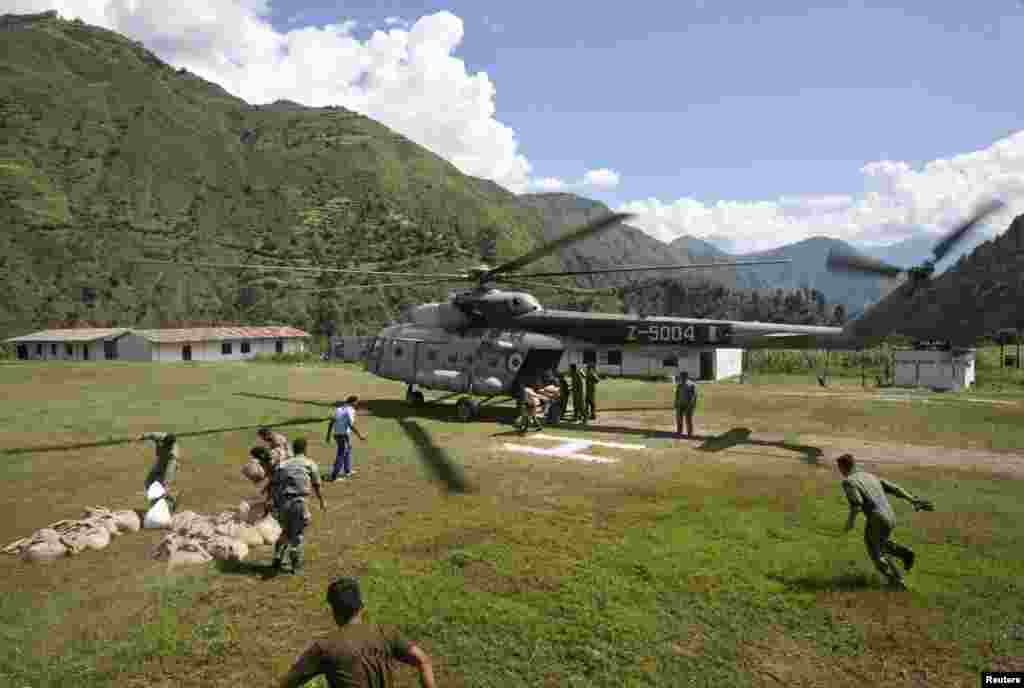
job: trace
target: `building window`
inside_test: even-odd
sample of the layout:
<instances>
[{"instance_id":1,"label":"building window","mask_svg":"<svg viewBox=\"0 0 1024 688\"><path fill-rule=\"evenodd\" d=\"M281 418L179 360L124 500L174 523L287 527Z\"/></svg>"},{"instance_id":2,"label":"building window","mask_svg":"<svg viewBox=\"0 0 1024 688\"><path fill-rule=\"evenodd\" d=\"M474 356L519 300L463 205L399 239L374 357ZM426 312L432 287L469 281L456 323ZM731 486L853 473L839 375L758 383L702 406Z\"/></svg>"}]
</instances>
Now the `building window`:
<instances>
[{"instance_id":1,"label":"building window","mask_svg":"<svg viewBox=\"0 0 1024 688\"><path fill-rule=\"evenodd\" d=\"M584 365L589 364L597 365L597 354L596 350L583 350L583 361Z\"/></svg>"},{"instance_id":2,"label":"building window","mask_svg":"<svg viewBox=\"0 0 1024 688\"><path fill-rule=\"evenodd\" d=\"M232 342L222 342L222 355L231 355L233 350Z\"/></svg>"},{"instance_id":3,"label":"building window","mask_svg":"<svg viewBox=\"0 0 1024 688\"><path fill-rule=\"evenodd\" d=\"M182 361L192 361L192 349L191 345L184 345L182 348Z\"/></svg>"},{"instance_id":4,"label":"building window","mask_svg":"<svg viewBox=\"0 0 1024 688\"><path fill-rule=\"evenodd\" d=\"M104 341L104 355L107 360L116 360L118 357L118 349L116 341Z\"/></svg>"},{"instance_id":5,"label":"building window","mask_svg":"<svg viewBox=\"0 0 1024 688\"><path fill-rule=\"evenodd\" d=\"M275 352L278 354L282 354L284 350L283 340L277 340L275 343Z\"/></svg>"},{"instance_id":6,"label":"building window","mask_svg":"<svg viewBox=\"0 0 1024 688\"><path fill-rule=\"evenodd\" d=\"M58 349L56 343L51 343L51 355L53 356L57 356Z\"/></svg>"},{"instance_id":7,"label":"building window","mask_svg":"<svg viewBox=\"0 0 1024 688\"><path fill-rule=\"evenodd\" d=\"M36 355L38 356L42 356L43 350L43 346L41 343L37 343L36 346Z\"/></svg>"},{"instance_id":8,"label":"building window","mask_svg":"<svg viewBox=\"0 0 1024 688\"><path fill-rule=\"evenodd\" d=\"M622 350L612 350L607 352L607 363L610 365L622 365Z\"/></svg>"},{"instance_id":9,"label":"building window","mask_svg":"<svg viewBox=\"0 0 1024 688\"><path fill-rule=\"evenodd\" d=\"M249 341L241 341L241 353L246 354L251 352L251 347Z\"/></svg>"},{"instance_id":10,"label":"building window","mask_svg":"<svg viewBox=\"0 0 1024 688\"><path fill-rule=\"evenodd\" d=\"M664 367L678 367L678 357L668 357L662 361Z\"/></svg>"},{"instance_id":11,"label":"building window","mask_svg":"<svg viewBox=\"0 0 1024 688\"><path fill-rule=\"evenodd\" d=\"M88 344L84 344L83 347L83 360L89 360L90 358L90 345Z\"/></svg>"},{"instance_id":12,"label":"building window","mask_svg":"<svg viewBox=\"0 0 1024 688\"><path fill-rule=\"evenodd\" d=\"M72 357L74 356L73 345L70 343L66 343L65 346L66 356L68 357Z\"/></svg>"}]
</instances>

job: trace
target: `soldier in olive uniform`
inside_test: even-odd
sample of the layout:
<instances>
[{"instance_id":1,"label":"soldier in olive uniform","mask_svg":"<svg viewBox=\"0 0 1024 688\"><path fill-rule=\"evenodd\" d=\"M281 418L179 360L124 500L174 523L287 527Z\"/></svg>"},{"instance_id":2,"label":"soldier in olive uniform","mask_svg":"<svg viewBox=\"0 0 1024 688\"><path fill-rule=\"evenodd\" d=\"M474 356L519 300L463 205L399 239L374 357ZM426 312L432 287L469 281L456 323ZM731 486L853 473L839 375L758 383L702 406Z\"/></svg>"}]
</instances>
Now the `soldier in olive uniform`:
<instances>
[{"instance_id":1,"label":"soldier in olive uniform","mask_svg":"<svg viewBox=\"0 0 1024 688\"><path fill-rule=\"evenodd\" d=\"M596 386L601 380L596 371L595 363L588 363L586 367L585 384L586 382L586 405L584 411L584 420L596 420Z\"/></svg>"},{"instance_id":2,"label":"soldier in olive uniform","mask_svg":"<svg viewBox=\"0 0 1024 688\"><path fill-rule=\"evenodd\" d=\"M304 499L313 492L318 497L322 511L327 509L321 491L319 467L305 456L307 443L305 438L297 438L293 444L294 456L277 464L273 471L271 479L271 490L273 506L282 527L282 533L275 546L273 565L277 570L284 570L285 553L290 553L292 573L299 573L304 565L304 531L309 521L309 513Z\"/></svg>"},{"instance_id":3,"label":"soldier in olive uniform","mask_svg":"<svg viewBox=\"0 0 1024 688\"><path fill-rule=\"evenodd\" d=\"M156 459L145 479L144 488L147 492L151 484L158 482L162 485L167 493L166 497L170 511L174 511L177 501L175 497L170 494L170 486L176 475L179 455L176 435L170 433L152 432L141 435L139 439L143 441L152 439L155 443Z\"/></svg>"},{"instance_id":4,"label":"soldier in olive uniform","mask_svg":"<svg viewBox=\"0 0 1024 688\"><path fill-rule=\"evenodd\" d=\"M568 381L563 373L558 373L557 376L561 402L561 413L560 418L564 418L567 416L570 403L570 387Z\"/></svg>"},{"instance_id":5,"label":"soldier in olive uniform","mask_svg":"<svg viewBox=\"0 0 1024 688\"><path fill-rule=\"evenodd\" d=\"M334 688L391 688L395 685L394 666L398 662L412 666L418 670L421 688L432 688L436 686L431 659L429 655L394 629L385 629L364 620L361 592L356 579L342 578L332 582L328 589L327 596L337 627L330 635L312 642L297 660L287 675L277 684L278 688L299 688L321 674L326 677L326 683Z\"/></svg>"},{"instance_id":6,"label":"soldier in olive uniform","mask_svg":"<svg viewBox=\"0 0 1024 688\"><path fill-rule=\"evenodd\" d=\"M895 526L895 514L887 498L886 493L894 495L911 502L915 510L934 510L930 501L915 497L897 485L858 469L852 455L846 454L837 459L838 469L843 476L842 487L849 503L849 516L846 525L846 533L853 528L857 514L863 511L866 519L864 538L869 555L879 571L887 580L890 586L897 589L906 589L902 574L891 557L895 556L903 561L905 569L909 571L914 563L915 555L912 550L891 540L890 535Z\"/></svg>"},{"instance_id":7,"label":"soldier in olive uniform","mask_svg":"<svg viewBox=\"0 0 1024 688\"><path fill-rule=\"evenodd\" d=\"M675 393L674 405L676 417L677 436L683 436L683 424L685 419L686 431L686 437L692 437L694 433L693 428L693 416L697 404L698 392L695 383L688 378L688 372L684 370L679 373Z\"/></svg>"},{"instance_id":8,"label":"soldier in olive uniform","mask_svg":"<svg viewBox=\"0 0 1024 688\"><path fill-rule=\"evenodd\" d=\"M572 388L573 414L573 421L581 421L586 419L584 396L584 385L583 376L576 363L570 365L570 376Z\"/></svg>"}]
</instances>

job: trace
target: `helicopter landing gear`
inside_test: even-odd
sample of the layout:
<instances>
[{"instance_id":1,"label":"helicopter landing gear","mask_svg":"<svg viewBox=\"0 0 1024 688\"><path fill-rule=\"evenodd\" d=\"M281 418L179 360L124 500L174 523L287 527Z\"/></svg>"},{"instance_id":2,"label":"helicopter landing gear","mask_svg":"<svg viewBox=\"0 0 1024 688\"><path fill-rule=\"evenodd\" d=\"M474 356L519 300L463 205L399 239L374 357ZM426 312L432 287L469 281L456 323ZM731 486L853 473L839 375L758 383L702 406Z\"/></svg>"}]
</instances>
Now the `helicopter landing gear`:
<instances>
[{"instance_id":1,"label":"helicopter landing gear","mask_svg":"<svg viewBox=\"0 0 1024 688\"><path fill-rule=\"evenodd\" d=\"M456 409L457 415L460 421L466 422L479 418L480 410L480 404L476 400L469 397L463 397L457 402Z\"/></svg>"},{"instance_id":2,"label":"helicopter landing gear","mask_svg":"<svg viewBox=\"0 0 1024 688\"><path fill-rule=\"evenodd\" d=\"M406 398L406 402L411 405L416 406L424 404L425 400L423 393L415 390L412 385L409 385L407 389Z\"/></svg>"}]
</instances>

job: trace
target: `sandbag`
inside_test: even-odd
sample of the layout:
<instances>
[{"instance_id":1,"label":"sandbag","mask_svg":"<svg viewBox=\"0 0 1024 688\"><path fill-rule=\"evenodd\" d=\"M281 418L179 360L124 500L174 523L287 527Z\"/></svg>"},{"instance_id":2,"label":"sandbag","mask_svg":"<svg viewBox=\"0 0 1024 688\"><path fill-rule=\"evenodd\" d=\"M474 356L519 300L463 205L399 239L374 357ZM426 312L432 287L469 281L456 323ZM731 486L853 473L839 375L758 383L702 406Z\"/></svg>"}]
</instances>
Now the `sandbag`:
<instances>
[{"instance_id":1,"label":"sandbag","mask_svg":"<svg viewBox=\"0 0 1024 688\"><path fill-rule=\"evenodd\" d=\"M159 499L167 494L165 487L159 482L154 482L147 488L146 495L148 500L153 501Z\"/></svg>"},{"instance_id":2,"label":"sandbag","mask_svg":"<svg viewBox=\"0 0 1024 688\"><path fill-rule=\"evenodd\" d=\"M110 545L111 535L107 529L91 521L81 521L62 533L60 540L68 549L68 554L76 554L86 549L101 550Z\"/></svg>"},{"instance_id":3,"label":"sandbag","mask_svg":"<svg viewBox=\"0 0 1024 688\"><path fill-rule=\"evenodd\" d=\"M243 561L248 555L249 549L248 545L238 540L222 535L218 535L211 539L206 545L206 549L213 558L219 561Z\"/></svg>"},{"instance_id":4,"label":"sandbag","mask_svg":"<svg viewBox=\"0 0 1024 688\"><path fill-rule=\"evenodd\" d=\"M111 510L101 507L89 507L84 511L83 520L93 522L109 531L111 535L119 535L120 533L117 524L116 518Z\"/></svg>"},{"instance_id":5,"label":"sandbag","mask_svg":"<svg viewBox=\"0 0 1024 688\"><path fill-rule=\"evenodd\" d=\"M232 521L228 522L222 522L216 523L214 528L215 536L219 535L228 537L232 539L239 539L242 527L242 524Z\"/></svg>"},{"instance_id":6,"label":"sandbag","mask_svg":"<svg viewBox=\"0 0 1024 688\"><path fill-rule=\"evenodd\" d=\"M43 563L50 562L68 555L68 549L59 539L55 541L49 540L36 541L30 544L20 552L20 557L25 561L33 563Z\"/></svg>"},{"instance_id":7,"label":"sandbag","mask_svg":"<svg viewBox=\"0 0 1024 688\"><path fill-rule=\"evenodd\" d=\"M282 532L281 526L273 516L268 515L254 524L256 528L263 537L264 544L271 545L275 543L279 538Z\"/></svg>"},{"instance_id":8,"label":"sandbag","mask_svg":"<svg viewBox=\"0 0 1024 688\"><path fill-rule=\"evenodd\" d=\"M186 540L179 544L168 560L168 566L171 567L194 565L207 563L213 559L210 553L199 543L193 540Z\"/></svg>"},{"instance_id":9,"label":"sandbag","mask_svg":"<svg viewBox=\"0 0 1024 688\"><path fill-rule=\"evenodd\" d=\"M171 533L164 536L152 552L152 558L166 562L177 549L182 539L178 534Z\"/></svg>"},{"instance_id":10,"label":"sandbag","mask_svg":"<svg viewBox=\"0 0 1024 688\"><path fill-rule=\"evenodd\" d=\"M265 545L262 532L254 526L246 524L240 524L239 531L238 540L250 547L255 547Z\"/></svg>"},{"instance_id":11,"label":"sandbag","mask_svg":"<svg viewBox=\"0 0 1024 688\"><path fill-rule=\"evenodd\" d=\"M251 459L243 466L242 471L243 476L247 478L254 483L259 483L266 479L266 473L260 462L255 459Z\"/></svg>"},{"instance_id":12,"label":"sandbag","mask_svg":"<svg viewBox=\"0 0 1024 688\"><path fill-rule=\"evenodd\" d=\"M136 512L131 510L123 510L114 513L114 517L119 530L123 532L137 532L141 527L141 520Z\"/></svg>"},{"instance_id":13,"label":"sandbag","mask_svg":"<svg viewBox=\"0 0 1024 688\"><path fill-rule=\"evenodd\" d=\"M165 498L161 498L148 510L143 519L143 528L150 529L166 529L171 526L172 520L169 506Z\"/></svg>"},{"instance_id":14,"label":"sandbag","mask_svg":"<svg viewBox=\"0 0 1024 688\"><path fill-rule=\"evenodd\" d=\"M215 524L207 517L201 516L197 516L174 531L191 539L206 540L212 538L215 534Z\"/></svg>"},{"instance_id":15,"label":"sandbag","mask_svg":"<svg viewBox=\"0 0 1024 688\"><path fill-rule=\"evenodd\" d=\"M185 510L174 514L171 519L170 528L175 531L180 529L194 519L200 517L195 511Z\"/></svg>"},{"instance_id":16,"label":"sandbag","mask_svg":"<svg viewBox=\"0 0 1024 688\"><path fill-rule=\"evenodd\" d=\"M44 542L60 542L60 533L52 528L45 528L37 531L31 536L31 541Z\"/></svg>"}]
</instances>

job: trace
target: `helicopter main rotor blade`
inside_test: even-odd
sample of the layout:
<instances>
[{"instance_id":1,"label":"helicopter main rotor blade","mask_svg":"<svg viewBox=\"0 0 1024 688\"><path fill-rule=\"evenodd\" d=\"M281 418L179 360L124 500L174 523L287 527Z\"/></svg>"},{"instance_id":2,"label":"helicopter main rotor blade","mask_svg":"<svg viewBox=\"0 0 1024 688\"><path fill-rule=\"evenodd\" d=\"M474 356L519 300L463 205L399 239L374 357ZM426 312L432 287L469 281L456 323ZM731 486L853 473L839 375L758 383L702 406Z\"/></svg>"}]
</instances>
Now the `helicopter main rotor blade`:
<instances>
[{"instance_id":1,"label":"helicopter main rotor blade","mask_svg":"<svg viewBox=\"0 0 1024 688\"><path fill-rule=\"evenodd\" d=\"M127 262L142 264L159 264L198 267L206 267L226 269L259 269L273 271L297 271L320 272L341 273L363 275L377 275L415 277L443 277L461 279L465 279L467 275L461 274L439 273L416 273L358 270L304 266L271 265L265 264L233 264L169 261L146 259L138 259Z\"/></svg>"},{"instance_id":2,"label":"helicopter main rotor blade","mask_svg":"<svg viewBox=\"0 0 1024 688\"><path fill-rule=\"evenodd\" d=\"M553 273L517 273L506 276L511 279L542 277L577 276L583 275L649 271L686 269L732 267L741 267L774 264L787 264L793 262L789 259L772 259L774 260L751 261L724 263L683 264L659 266L631 266L619 268L578 271L569 271Z\"/></svg>"},{"instance_id":3,"label":"helicopter main rotor blade","mask_svg":"<svg viewBox=\"0 0 1024 688\"><path fill-rule=\"evenodd\" d=\"M833 249L828 256L826 264L828 270L834 272L846 272L866 274L876 274L888 277L896 277L905 271L904 269L884 262L878 259L863 255L839 251Z\"/></svg>"},{"instance_id":4,"label":"helicopter main rotor blade","mask_svg":"<svg viewBox=\"0 0 1024 688\"><path fill-rule=\"evenodd\" d=\"M326 288L301 288L295 289L295 291L310 292L329 292L342 291L352 289L367 289L393 287L399 287L417 285L438 285L465 280L451 279L443 279L439 280L417 281L406 282L385 283L358 285L340 285L336 287Z\"/></svg>"},{"instance_id":5,"label":"helicopter main rotor blade","mask_svg":"<svg viewBox=\"0 0 1024 688\"><path fill-rule=\"evenodd\" d=\"M427 467L435 479L443 482L449 492L465 493L473 490L472 486L466 479L461 468L449 458L446 452L436 445L430 437L417 422L403 418L399 418L398 423L414 443L422 461Z\"/></svg>"},{"instance_id":6,"label":"helicopter main rotor blade","mask_svg":"<svg viewBox=\"0 0 1024 688\"><path fill-rule=\"evenodd\" d=\"M1005 203L998 199L990 199L977 207L973 215L945 235L936 245L933 250L936 263L942 260L956 244L963 240L971 230L975 228L977 224L990 215L1001 210L1005 207Z\"/></svg>"},{"instance_id":7,"label":"helicopter main rotor blade","mask_svg":"<svg viewBox=\"0 0 1024 688\"><path fill-rule=\"evenodd\" d=\"M493 268L486 273L483 281L495 276L521 268L542 258L568 245L585 239L610 228L630 218L632 214L618 213L610 213L583 226L520 257Z\"/></svg>"},{"instance_id":8,"label":"helicopter main rotor blade","mask_svg":"<svg viewBox=\"0 0 1024 688\"><path fill-rule=\"evenodd\" d=\"M615 291L611 289L588 289L568 287L540 282L536 282L521 280L515 280L515 282L507 282L507 286L522 288L527 290L532 289L544 289L578 295L594 295L611 294Z\"/></svg>"}]
</instances>

